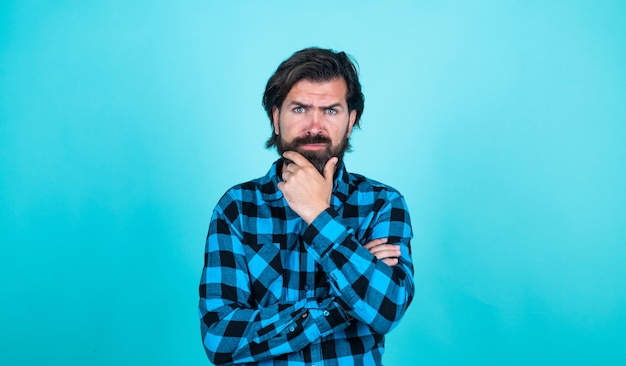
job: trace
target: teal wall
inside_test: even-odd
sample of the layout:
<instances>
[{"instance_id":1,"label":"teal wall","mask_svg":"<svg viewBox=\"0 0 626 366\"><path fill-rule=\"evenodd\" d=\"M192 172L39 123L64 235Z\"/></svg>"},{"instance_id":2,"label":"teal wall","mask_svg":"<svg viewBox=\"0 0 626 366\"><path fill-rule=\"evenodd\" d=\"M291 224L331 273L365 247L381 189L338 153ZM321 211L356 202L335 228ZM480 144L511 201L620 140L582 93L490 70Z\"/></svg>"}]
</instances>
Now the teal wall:
<instances>
[{"instance_id":1,"label":"teal wall","mask_svg":"<svg viewBox=\"0 0 626 366\"><path fill-rule=\"evenodd\" d=\"M298 49L313 45L346 50L359 60L366 103L361 130L352 135L355 151L347 157L348 168L399 188L405 195L413 217L416 297L404 320L388 337L386 365L528 365L626 365L626 58L626 3L622 1L397 1L321 1L302 6L291 1L66 1L4 0L0 12L0 365L207 365L201 344L196 306L204 240L213 206L229 186L265 173L276 154L262 147L271 130L259 102L265 82L279 62Z\"/></svg>"}]
</instances>

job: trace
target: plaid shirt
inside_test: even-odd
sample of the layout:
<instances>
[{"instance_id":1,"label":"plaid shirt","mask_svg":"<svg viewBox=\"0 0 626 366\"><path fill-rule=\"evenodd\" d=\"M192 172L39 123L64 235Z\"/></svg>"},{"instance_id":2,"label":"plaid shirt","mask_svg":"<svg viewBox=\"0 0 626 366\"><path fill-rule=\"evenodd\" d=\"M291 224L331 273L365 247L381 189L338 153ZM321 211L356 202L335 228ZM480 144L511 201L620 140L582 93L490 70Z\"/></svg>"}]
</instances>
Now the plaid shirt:
<instances>
[{"instance_id":1,"label":"plaid shirt","mask_svg":"<svg viewBox=\"0 0 626 366\"><path fill-rule=\"evenodd\" d=\"M411 301L414 293L413 268L410 251L411 225L404 198L394 189L356 174L349 174L343 165L338 166L330 207L308 225L290 208L277 186L283 161L278 160L264 177L231 188L220 200L213 213L206 244L205 262L200 285L200 301L201 331L206 352L212 362L218 364L287 365L379 365L384 351L384 335L397 325ZM401 245L401 256L398 264L392 267L377 259L363 245L376 238L388 238L388 242Z\"/></svg>"}]
</instances>

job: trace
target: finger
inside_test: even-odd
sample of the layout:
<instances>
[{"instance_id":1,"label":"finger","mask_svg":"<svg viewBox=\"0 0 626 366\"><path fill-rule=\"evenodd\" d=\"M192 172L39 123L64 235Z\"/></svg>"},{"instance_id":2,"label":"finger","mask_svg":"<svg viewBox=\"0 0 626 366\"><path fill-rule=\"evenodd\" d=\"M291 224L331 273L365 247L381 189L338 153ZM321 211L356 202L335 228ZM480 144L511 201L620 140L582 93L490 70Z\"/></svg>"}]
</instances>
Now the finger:
<instances>
[{"instance_id":1,"label":"finger","mask_svg":"<svg viewBox=\"0 0 626 366\"><path fill-rule=\"evenodd\" d=\"M381 238L379 239L375 239L369 242L364 245L365 248L368 249L372 248L381 244L383 244L387 242L387 238Z\"/></svg>"},{"instance_id":2,"label":"finger","mask_svg":"<svg viewBox=\"0 0 626 366\"><path fill-rule=\"evenodd\" d=\"M324 174L323 174L326 181L328 181L332 182L333 180L334 175L338 159L337 157L332 157L332 158L328 160L325 166L324 170Z\"/></svg>"},{"instance_id":3,"label":"finger","mask_svg":"<svg viewBox=\"0 0 626 366\"><path fill-rule=\"evenodd\" d=\"M283 153L283 157L286 159L290 160L295 164L298 166L303 166L312 165L304 156L299 153L295 151L287 151Z\"/></svg>"},{"instance_id":4,"label":"finger","mask_svg":"<svg viewBox=\"0 0 626 366\"><path fill-rule=\"evenodd\" d=\"M298 168L298 165L293 162L289 160L285 160L285 162L283 165L282 172L291 172L291 173L296 169Z\"/></svg>"},{"instance_id":5,"label":"finger","mask_svg":"<svg viewBox=\"0 0 626 366\"><path fill-rule=\"evenodd\" d=\"M400 254L400 250L399 246L391 244L385 244L377 246L376 246L368 250L374 254L382 252L393 253L394 255L392 256L395 256Z\"/></svg>"},{"instance_id":6,"label":"finger","mask_svg":"<svg viewBox=\"0 0 626 366\"><path fill-rule=\"evenodd\" d=\"M385 258L387 259L383 259L382 261L389 266L393 266L397 265L399 261L398 260L397 258Z\"/></svg>"},{"instance_id":7,"label":"finger","mask_svg":"<svg viewBox=\"0 0 626 366\"><path fill-rule=\"evenodd\" d=\"M378 251L380 252L372 253L375 257L379 259L390 258L396 258L400 256L400 253L396 251Z\"/></svg>"}]
</instances>

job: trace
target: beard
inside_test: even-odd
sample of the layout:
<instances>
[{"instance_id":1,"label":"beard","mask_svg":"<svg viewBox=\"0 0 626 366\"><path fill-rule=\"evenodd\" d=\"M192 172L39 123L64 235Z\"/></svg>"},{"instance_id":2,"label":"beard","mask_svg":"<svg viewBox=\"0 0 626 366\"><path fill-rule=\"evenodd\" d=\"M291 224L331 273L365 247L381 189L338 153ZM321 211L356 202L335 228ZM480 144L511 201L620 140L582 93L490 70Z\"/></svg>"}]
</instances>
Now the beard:
<instances>
[{"instance_id":1,"label":"beard","mask_svg":"<svg viewBox=\"0 0 626 366\"><path fill-rule=\"evenodd\" d=\"M334 146L333 147L332 142L328 137L321 135L307 135L303 137L298 137L289 142L283 140L283 136L279 133L276 145L278 153L282 156L283 153L287 151L296 151L305 157L322 175L327 162L333 157L338 157L340 162L342 159L344 154L349 148L349 143L347 133L342 139L338 145ZM325 144L327 148L317 151L304 150L300 147L306 144ZM288 163L292 163L286 159L285 159Z\"/></svg>"}]
</instances>

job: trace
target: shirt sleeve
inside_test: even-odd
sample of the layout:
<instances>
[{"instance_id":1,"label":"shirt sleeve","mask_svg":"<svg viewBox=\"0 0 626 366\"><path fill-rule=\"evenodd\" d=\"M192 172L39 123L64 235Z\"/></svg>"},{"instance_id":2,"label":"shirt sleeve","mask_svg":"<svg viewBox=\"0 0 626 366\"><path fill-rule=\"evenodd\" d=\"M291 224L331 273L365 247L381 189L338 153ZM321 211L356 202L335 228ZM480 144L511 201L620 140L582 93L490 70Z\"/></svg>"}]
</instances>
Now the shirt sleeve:
<instances>
[{"instance_id":1,"label":"shirt sleeve","mask_svg":"<svg viewBox=\"0 0 626 366\"><path fill-rule=\"evenodd\" d=\"M252 298L252 288L248 271L248 264L242 239L241 218L236 202L230 197L225 196L215 210L211 221L205 249L205 262L199 288L200 295L199 310L201 321L201 331L205 350L211 362L218 365L238 363L257 362L300 350L312 342L348 326L350 321L334 297L314 300L303 300L296 303L284 303L280 302L264 307L257 306Z\"/></svg>"},{"instance_id":2,"label":"shirt sleeve","mask_svg":"<svg viewBox=\"0 0 626 366\"><path fill-rule=\"evenodd\" d=\"M371 225L372 239L387 237L389 243L401 245L401 254L398 265L389 266L377 258L357 240L353 229L347 226L334 208L329 208L323 212L309 225L303 237L309 252L322 267L327 274L331 285L331 293L335 295L346 312L352 317L368 325L376 333L385 334L396 326L411 302L414 294L413 269L410 247L412 232L408 211L403 196L393 193L377 213Z\"/></svg>"}]
</instances>

